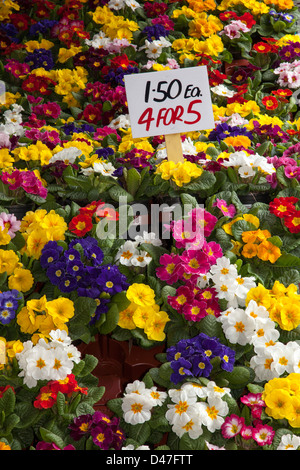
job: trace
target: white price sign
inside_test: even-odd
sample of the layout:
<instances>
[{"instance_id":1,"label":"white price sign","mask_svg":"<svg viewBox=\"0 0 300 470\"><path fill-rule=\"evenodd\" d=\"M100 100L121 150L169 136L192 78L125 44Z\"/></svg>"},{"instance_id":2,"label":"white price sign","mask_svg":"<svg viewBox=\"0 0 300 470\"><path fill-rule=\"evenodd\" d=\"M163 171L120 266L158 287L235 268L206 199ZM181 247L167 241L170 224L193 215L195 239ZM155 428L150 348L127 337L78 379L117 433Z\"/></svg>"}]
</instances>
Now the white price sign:
<instances>
[{"instance_id":1,"label":"white price sign","mask_svg":"<svg viewBox=\"0 0 300 470\"><path fill-rule=\"evenodd\" d=\"M134 138L180 133L215 128L207 69L206 65L195 67L126 75L125 80L125 87L130 118L132 135Z\"/></svg>"}]
</instances>

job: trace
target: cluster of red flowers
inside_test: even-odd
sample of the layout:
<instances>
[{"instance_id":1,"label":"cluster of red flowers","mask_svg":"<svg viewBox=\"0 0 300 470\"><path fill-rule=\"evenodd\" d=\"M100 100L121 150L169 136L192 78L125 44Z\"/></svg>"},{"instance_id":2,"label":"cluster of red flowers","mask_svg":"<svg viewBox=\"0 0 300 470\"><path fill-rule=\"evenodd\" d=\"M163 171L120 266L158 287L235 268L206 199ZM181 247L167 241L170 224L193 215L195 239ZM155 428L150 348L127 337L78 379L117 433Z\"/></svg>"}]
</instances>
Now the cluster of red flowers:
<instances>
[{"instance_id":1,"label":"cluster of red flowers","mask_svg":"<svg viewBox=\"0 0 300 470\"><path fill-rule=\"evenodd\" d=\"M296 203L300 200L296 197L280 197L275 199L269 203L269 209L271 213L282 219L284 224L288 229L292 233L300 233L300 211L296 207Z\"/></svg>"},{"instance_id":2,"label":"cluster of red flowers","mask_svg":"<svg viewBox=\"0 0 300 470\"><path fill-rule=\"evenodd\" d=\"M87 395L87 388L83 388L79 386L75 378L74 374L70 374L63 380L51 381L46 385L41 388L39 393L34 402L34 407L40 409L44 409L51 408L56 402L58 393L60 392L69 397L78 392Z\"/></svg>"},{"instance_id":3,"label":"cluster of red flowers","mask_svg":"<svg viewBox=\"0 0 300 470\"><path fill-rule=\"evenodd\" d=\"M106 218L107 220L116 221L119 219L119 213L111 207L107 206L104 202L100 200L101 201L94 201L83 207L79 208L79 214L73 217L70 222L68 228L73 233L77 236L82 237L93 229L94 223L99 221L101 219Z\"/></svg>"}]
</instances>

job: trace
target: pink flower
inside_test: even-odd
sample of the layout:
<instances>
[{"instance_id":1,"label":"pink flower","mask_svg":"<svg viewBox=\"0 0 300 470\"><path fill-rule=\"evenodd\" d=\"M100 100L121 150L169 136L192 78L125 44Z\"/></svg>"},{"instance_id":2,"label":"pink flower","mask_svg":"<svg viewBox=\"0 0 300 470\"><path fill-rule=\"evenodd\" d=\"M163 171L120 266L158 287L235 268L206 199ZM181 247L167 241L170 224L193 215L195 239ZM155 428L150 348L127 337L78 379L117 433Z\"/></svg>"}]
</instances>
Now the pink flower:
<instances>
[{"instance_id":1,"label":"pink flower","mask_svg":"<svg viewBox=\"0 0 300 470\"><path fill-rule=\"evenodd\" d=\"M193 274L201 275L205 274L209 271L210 267L210 263L209 263L207 255L203 251L199 250L185 250L181 256L181 261L182 259L184 269L186 273Z\"/></svg>"},{"instance_id":2,"label":"pink flower","mask_svg":"<svg viewBox=\"0 0 300 470\"><path fill-rule=\"evenodd\" d=\"M223 256L223 254L221 246L217 243L213 241L207 243L205 240L202 250L205 253L210 264L211 265L215 264L217 259Z\"/></svg>"},{"instance_id":3,"label":"pink flower","mask_svg":"<svg viewBox=\"0 0 300 470\"><path fill-rule=\"evenodd\" d=\"M8 134L4 132L0 132L0 149L2 148L6 148L10 149L11 145L10 139Z\"/></svg>"},{"instance_id":4,"label":"pink flower","mask_svg":"<svg viewBox=\"0 0 300 470\"><path fill-rule=\"evenodd\" d=\"M252 426L248 426L244 425L241 430L240 433L241 437L246 440L252 439L252 436L253 430Z\"/></svg>"},{"instance_id":5,"label":"pink flower","mask_svg":"<svg viewBox=\"0 0 300 470\"><path fill-rule=\"evenodd\" d=\"M215 203L212 205L218 207L225 217L226 216L232 218L236 213L236 209L234 205L232 204L228 205L226 201L222 199L219 199L217 198Z\"/></svg>"},{"instance_id":6,"label":"pink flower","mask_svg":"<svg viewBox=\"0 0 300 470\"><path fill-rule=\"evenodd\" d=\"M196 227L197 233L201 232L202 229L204 236L204 237L208 237L212 232L216 224L218 219L213 215L204 209L199 207L196 207L190 211L188 215L192 217L193 223L194 223Z\"/></svg>"},{"instance_id":7,"label":"pink flower","mask_svg":"<svg viewBox=\"0 0 300 470\"><path fill-rule=\"evenodd\" d=\"M182 313L183 308L186 304L187 305L193 301L194 296L192 291L186 286L180 286L177 290L175 296L168 296L168 302L170 306L179 312Z\"/></svg>"},{"instance_id":8,"label":"pink flower","mask_svg":"<svg viewBox=\"0 0 300 470\"><path fill-rule=\"evenodd\" d=\"M4 212L0 212L0 225L1 223L3 229L7 228L8 230L8 234L11 238L12 240L15 236L15 233L20 229L21 223L22 222L18 221L14 214L8 214Z\"/></svg>"},{"instance_id":9,"label":"pink flower","mask_svg":"<svg viewBox=\"0 0 300 470\"><path fill-rule=\"evenodd\" d=\"M275 433L275 432L271 426L266 425L262 424L258 424L253 430L252 436L259 446L269 445L272 443Z\"/></svg>"},{"instance_id":10,"label":"pink flower","mask_svg":"<svg viewBox=\"0 0 300 470\"><path fill-rule=\"evenodd\" d=\"M231 415L226 417L224 422L221 427L222 434L224 438L229 439L239 434L244 425L244 418L238 416L234 414Z\"/></svg>"},{"instance_id":11,"label":"pink flower","mask_svg":"<svg viewBox=\"0 0 300 470\"><path fill-rule=\"evenodd\" d=\"M257 405L261 406L265 406L265 402L261 399L262 395L261 393L253 394L255 393L250 393L246 395L243 395L240 399L242 403L246 405L251 407L252 406Z\"/></svg>"},{"instance_id":12,"label":"pink flower","mask_svg":"<svg viewBox=\"0 0 300 470\"><path fill-rule=\"evenodd\" d=\"M7 172L3 172L1 176L2 177L0 177L4 184L7 184L10 190L14 190L20 187L22 182L21 172L19 170L15 170L11 173Z\"/></svg>"},{"instance_id":13,"label":"pink flower","mask_svg":"<svg viewBox=\"0 0 300 470\"><path fill-rule=\"evenodd\" d=\"M169 254L165 254L161 256L159 261L162 266L156 269L156 273L157 277L161 280L166 281L170 284L177 282L181 278L184 271L183 267L181 263L181 259L180 256L173 253Z\"/></svg>"}]
</instances>

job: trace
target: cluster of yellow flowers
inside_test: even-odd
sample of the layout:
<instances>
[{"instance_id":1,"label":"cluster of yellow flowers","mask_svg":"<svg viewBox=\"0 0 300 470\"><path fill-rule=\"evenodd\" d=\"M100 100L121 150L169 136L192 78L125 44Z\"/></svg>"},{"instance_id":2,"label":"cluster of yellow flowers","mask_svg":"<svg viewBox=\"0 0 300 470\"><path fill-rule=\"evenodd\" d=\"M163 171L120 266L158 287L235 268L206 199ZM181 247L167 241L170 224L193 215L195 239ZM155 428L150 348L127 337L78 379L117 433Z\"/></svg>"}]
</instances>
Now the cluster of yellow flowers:
<instances>
[{"instance_id":1,"label":"cluster of yellow flowers","mask_svg":"<svg viewBox=\"0 0 300 470\"><path fill-rule=\"evenodd\" d=\"M171 160L169 161L164 161L158 165L156 170L156 174L160 174L161 178L165 180L172 180L176 185L180 187L191 182L192 179L201 176L203 170L194 163L187 161L176 163Z\"/></svg>"},{"instance_id":2,"label":"cluster of yellow flowers","mask_svg":"<svg viewBox=\"0 0 300 470\"><path fill-rule=\"evenodd\" d=\"M274 264L282 254L280 248L275 245L269 240L272 236L268 230L263 230L259 229L260 223L259 219L251 214L243 214L243 216L239 216L222 226L223 230L228 234L233 236L232 229L233 224L240 220L245 220L254 225L258 229L254 230L244 231L242 234L242 242L235 240L231 240L234 245L234 254L240 254L246 258L252 258L257 257L263 261L269 261Z\"/></svg>"},{"instance_id":3,"label":"cluster of yellow flowers","mask_svg":"<svg viewBox=\"0 0 300 470\"><path fill-rule=\"evenodd\" d=\"M223 11L238 8L239 5L244 8L249 9L254 16L260 16L269 12L270 8L267 4L268 2L269 1L265 1L261 2L256 0L222 0L219 6L218 7L219 10ZM293 0L287 0L287 2L291 2ZM273 2L271 3L275 3L276 0Z\"/></svg>"},{"instance_id":4,"label":"cluster of yellow flowers","mask_svg":"<svg viewBox=\"0 0 300 470\"><path fill-rule=\"evenodd\" d=\"M0 370L6 369L6 371L9 371L12 362L17 353L21 353L24 348L24 346L21 340L15 340L7 341L5 337L0 337Z\"/></svg>"},{"instance_id":5,"label":"cluster of yellow flowers","mask_svg":"<svg viewBox=\"0 0 300 470\"><path fill-rule=\"evenodd\" d=\"M295 428L299 428L300 424L300 374L296 373L292 373L285 377L272 379L265 385L262 398L266 404L265 412L275 419L287 419L291 427Z\"/></svg>"},{"instance_id":6,"label":"cluster of yellow flowers","mask_svg":"<svg viewBox=\"0 0 300 470\"><path fill-rule=\"evenodd\" d=\"M122 328L132 330L138 328L143 329L149 340L159 341L163 341L165 337L164 329L167 322L170 320L168 314L160 309L159 305L156 304L155 299L155 291L146 284L134 283L128 289L126 294L127 298L130 302L129 306L119 314L119 320L118 325Z\"/></svg>"},{"instance_id":7,"label":"cluster of yellow flowers","mask_svg":"<svg viewBox=\"0 0 300 470\"><path fill-rule=\"evenodd\" d=\"M185 38L175 39L172 43L172 49L179 53L179 60L182 64L185 58L192 60L196 57L196 54L205 54L211 57L216 57L224 50L224 46L221 38L217 34L213 34L209 37L201 40L197 38Z\"/></svg>"},{"instance_id":8,"label":"cluster of yellow flowers","mask_svg":"<svg viewBox=\"0 0 300 470\"><path fill-rule=\"evenodd\" d=\"M261 284L249 290L246 301L246 306L252 299L259 305L263 305L268 310L270 319L277 323L282 330L290 331L296 328L300 323L300 296L298 293L296 284L291 284L287 287L286 287L276 279L271 289L267 289Z\"/></svg>"},{"instance_id":9,"label":"cluster of yellow flowers","mask_svg":"<svg viewBox=\"0 0 300 470\"><path fill-rule=\"evenodd\" d=\"M90 13L94 22L102 25L102 30L108 37L112 39L116 38L121 39L126 39L129 41L133 39L132 32L139 30L138 24L134 21L125 18L121 15L116 15L112 12L110 8L105 5L102 7L97 7L95 11Z\"/></svg>"},{"instance_id":10,"label":"cluster of yellow flowers","mask_svg":"<svg viewBox=\"0 0 300 470\"><path fill-rule=\"evenodd\" d=\"M34 212L32 211L28 211L21 221L20 231L25 241L25 245L20 252L25 253L35 259L40 259L42 248L50 241L63 241L65 238L65 233L68 228L68 226L63 217L58 214L52 209L49 213L44 209L39 209Z\"/></svg>"},{"instance_id":11,"label":"cluster of yellow flowers","mask_svg":"<svg viewBox=\"0 0 300 470\"><path fill-rule=\"evenodd\" d=\"M21 263L18 255L15 251L11 250L6 250L0 249L0 274L6 273L8 277L8 285L9 289L15 289L19 291L24 293L29 291L33 285L34 279L32 275L30 270L25 268L23 264Z\"/></svg>"},{"instance_id":12,"label":"cluster of yellow flowers","mask_svg":"<svg viewBox=\"0 0 300 470\"><path fill-rule=\"evenodd\" d=\"M20 327L21 333L32 334L31 341L35 344L38 342L40 338L49 338L49 333L53 330L59 329L68 332L68 328L66 324L74 315L75 311L73 301L67 298L61 297L48 301L45 295L40 298L28 300L26 304L17 315L17 323Z\"/></svg>"}]
</instances>

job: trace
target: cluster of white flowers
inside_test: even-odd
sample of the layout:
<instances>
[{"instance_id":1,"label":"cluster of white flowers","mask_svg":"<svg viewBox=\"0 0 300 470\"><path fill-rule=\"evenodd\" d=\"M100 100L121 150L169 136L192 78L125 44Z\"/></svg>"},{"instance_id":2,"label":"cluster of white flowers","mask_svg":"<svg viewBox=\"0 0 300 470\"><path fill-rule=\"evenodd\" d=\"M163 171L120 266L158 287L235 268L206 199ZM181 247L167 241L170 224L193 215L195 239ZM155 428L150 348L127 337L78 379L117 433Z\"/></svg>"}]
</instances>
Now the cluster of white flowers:
<instances>
[{"instance_id":1,"label":"cluster of white flowers","mask_svg":"<svg viewBox=\"0 0 300 470\"><path fill-rule=\"evenodd\" d=\"M109 0L108 4L107 5L110 9L117 10L119 10L125 8L126 6L131 8L133 11L140 7L141 5L135 0Z\"/></svg>"},{"instance_id":2,"label":"cluster of white flowers","mask_svg":"<svg viewBox=\"0 0 300 470\"><path fill-rule=\"evenodd\" d=\"M274 69L274 74L278 75L278 84L281 86L287 87L292 89L296 89L300 87L300 60L296 60L292 62L284 62L280 64L280 66Z\"/></svg>"},{"instance_id":3,"label":"cluster of white flowers","mask_svg":"<svg viewBox=\"0 0 300 470\"><path fill-rule=\"evenodd\" d=\"M92 166L91 166L87 168L83 168L82 167L81 172L86 176L90 175L94 173L99 173L105 176L109 176L114 178L117 179L116 175L115 177L114 175L114 171L115 173L116 169L112 164L111 162L97 161L95 161Z\"/></svg>"},{"instance_id":4,"label":"cluster of white flowers","mask_svg":"<svg viewBox=\"0 0 300 470\"><path fill-rule=\"evenodd\" d=\"M106 35L102 30L98 33L93 35L92 39L86 39L85 44L95 49L102 48L110 53L121 53L122 49L126 48L126 47L130 46L136 49L136 45L132 44L125 38L120 39L118 38L111 38Z\"/></svg>"},{"instance_id":5,"label":"cluster of white flowers","mask_svg":"<svg viewBox=\"0 0 300 470\"><path fill-rule=\"evenodd\" d=\"M224 417L228 414L229 410L227 402L221 398L226 394L230 396L230 389L218 387L214 381L209 381L206 386L202 386L196 383L188 382L184 383L180 389L171 389L168 393L173 403L168 405L168 410L166 413L166 418L172 427L172 431L180 438L187 432L191 439L196 439L203 434L203 425L211 432L220 429L224 421Z\"/></svg>"},{"instance_id":6,"label":"cluster of white flowers","mask_svg":"<svg viewBox=\"0 0 300 470\"><path fill-rule=\"evenodd\" d=\"M182 151L184 155L197 155L198 151L191 138L190 137L186 137L182 142ZM167 154L166 143L164 142L157 146L156 155L155 154L157 161L161 161L162 160L167 159Z\"/></svg>"},{"instance_id":7,"label":"cluster of white flowers","mask_svg":"<svg viewBox=\"0 0 300 470\"><path fill-rule=\"evenodd\" d=\"M208 285L211 279L217 292L218 299L225 299L227 302L227 306L235 308L245 306L246 299L248 292L251 288L256 287L256 282L254 277L242 277L238 272L236 265L231 263L229 259L225 256L218 258L216 262L205 276L200 276L198 279L198 287L202 288Z\"/></svg>"},{"instance_id":8,"label":"cluster of white flowers","mask_svg":"<svg viewBox=\"0 0 300 470\"><path fill-rule=\"evenodd\" d=\"M11 109L6 110L3 114L4 122L0 124L0 131L10 136L10 135L23 136L24 134L24 129L22 125L22 112L25 109L20 105L14 103L11 105Z\"/></svg>"},{"instance_id":9,"label":"cluster of white flowers","mask_svg":"<svg viewBox=\"0 0 300 470\"><path fill-rule=\"evenodd\" d=\"M165 37L161 37L158 39L156 39L152 41L146 40L145 41L145 45L141 47L140 47L139 51L145 49L145 53L147 57L151 59L155 59L159 57L163 51L163 49L171 46L172 44Z\"/></svg>"},{"instance_id":10,"label":"cluster of white flowers","mask_svg":"<svg viewBox=\"0 0 300 470\"><path fill-rule=\"evenodd\" d=\"M70 338L64 330L52 330L50 333L51 340L47 343L44 339L40 339L35 346L31 341L24 342L22 352L16 354L20 371L19 376L24 378L24 384L31 388L37 385L38 380L64 380L72 371L74 364L80 362L80 353L76 347L72 344Z\"/></svg>"},{"instance_id":11,"label":"cluster of white flowers","mask_svg":"<svg viewBox=\"0 0 300 470\"><path fill-rule=\"evenodd\" d=\"M241 277L238 273L236 265L232 264L226 256L217 259L216 263L206 275L198 278L198 286L202 288L208 285L211 279L219 299L227 300L227 309L221 312L217 320L221 323L224 334L230 343L243 346L252 345L254 354L250 361L250 367L255 371L255 382L267 381L290 373L300 373L300 345L294 340L284 345L280 340L280 333L275 322L270 318L268 310L262 305L258 305L256 301L252 300L246 305L246 300L249 290L256 287L255 277Z\"/></svg>"},{"instance_id":12,"label":"cluster of white flowers","mask_svg":"<svg viewBox=\"0 0 300 470\"><path fill-rule=\"evenodd\" d=\"M271 340L269 345L263 344L265 345L254 346L255 355L250 359L250 366L254 371L256 375L255 380L259 382L272 380L272 379L277 378L286 374L295 373L300 373L300 345L295 341L291 341L286 344L276 341L274 344Z\"/></svg>"},{"instance_id":13,"label":"cluster of white flowers","mask_svg":"<svg viewBox=\"0 0 300 470\"><path fill-rule=\"evenodd\" d=\"M224 160L221 164L227 167L238 167L238 172L241 178L249 178L255 176L256 173L255 170L261 171L264 174L270 175L276 172L276 170L273 164L266 161L266 159L257 153L249 155L244 151L238 151L230 154L228 160Z\"/></svg>"},{"instance_id":14,"label":"cluster of white flowers","mask_svg":"<svg viewBox=\"0 0 300 470\"><path fill-rule=\"evenodd\" d=\"M162 391L157 390L156 386L149 388L146 387L145 383L138 380L136 380L132 383L127 384L122 401L122 408L124 421L133 425L143 423L150 420L153 407L162 405L167 397L167 393Z\"/></svg>"},{"instance_id":15,"label":"cluster of white flowers","mask_svg":"<svg viewBox=\"0 0 300 470\"><path fill-rule=\"evenodd\" d=\"M137 235L134 241L128 240L122 245L115 257L115 261L121 264L126 266L145 267L151 262L152 258L148 252L143 250L139 249L140 245L143 244L149 243L155 246L160 246L162 242L156 236L154 232L149 233L144 231L143 236Z\"/></svg>"}]
</instances>

